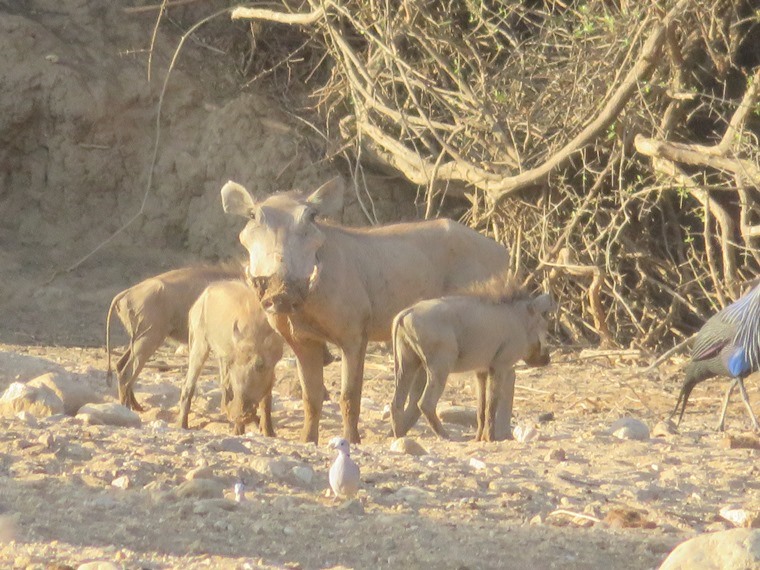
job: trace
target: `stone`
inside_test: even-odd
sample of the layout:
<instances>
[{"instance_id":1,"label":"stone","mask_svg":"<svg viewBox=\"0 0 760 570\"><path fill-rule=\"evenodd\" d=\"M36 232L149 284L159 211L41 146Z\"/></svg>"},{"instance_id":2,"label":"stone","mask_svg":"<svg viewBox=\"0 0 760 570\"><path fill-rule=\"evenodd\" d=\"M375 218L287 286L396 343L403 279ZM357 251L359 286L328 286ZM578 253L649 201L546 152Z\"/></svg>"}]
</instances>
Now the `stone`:
<instances>
[{"instance_id":1,"label":"stone","mask_svg":"<svg viewBox=\"0 0 760 570\"><path fill-rule=\"evenodd\" d=\"M626 528L640 528L649 529L656 528L656 524L646 519L642 513L636 510L625 507L619 507L610 509L604 518L604 522L608 524L610 528L615 528L619 529Z\"/></svg>"},{"instance_id":2,"label":"stone","mask_svg":"<svg viewBox=\"0 0 760 570\"><path fill-rule=\"evenodd\" d=\"M206 447L213 452L223 452L241 454L252 454L251 450L247 447L244 444L239 437L226 437L222 439L210 442Z\"/></svg>"},{"instance_id":3,"label":"stone","mask_svg":"<svg viewBox=\"0 0 760 570\"><path fill-rule=\"evenodd\" d=\"M760 437L753 434L743 434L739 435L727 435L721 442L721 447L729 449L760 449Z\"/></svg>"},{"instance_id":4,"label":"stone","mask_svg":"<svg viewBox=\"0 0 760 570\"><path fill-rule=\"evenodd\" d=\"M47 432L39 437L37 441L47 449L51 449L55 441L54 437L51 433Z\"/></svg>"},{"instance_id":5,"label":"stone","mask_svg":"<svg viewBox=\"0 0 760 570\"><path fill-rule=\"evenodd\" d=\"M131 481L127 475L123 475L116 478L111 482L111 486L121 489L125 490L131 486Z\"/></svg>"},{"instance_id":6,"label":"stone","mask_svg":"<svg viewBox=\"0 0 760 570\"><path fill-rule=\"evenodd\" d=\"M393 496L399 500L408 503L421 503L428 499L431 495L431 493L421 488L412 486L403 486L394 492Z\"/></svg>"},{"instance_id":7,"label":"stone","mask_svg":"<svg viewBox=\"0 0 760 570\"><path fill-rule=\"evenodd\" d=\"M200 466L188 472L185 476L186 480L201 479L209 479L213 477L213 469L208 466Z\"/></svg>"},{"instance_id":8,"label":"stone","mask_svg":"<svg viewBox=\"0 0 760 570\"><path fill-rule=\"evenodd\" d=\"M81 407L76 416L79 419L88 424L97 425L110 425L122 427L132 427L139 428L141 425L141 419L137 414L120 404L110 402L99 404L87 404Z\"/></svg>"},{"instance_id":9,"label":"stone","mask_svg":"<svg viewBox=\"0 0 760 570\"><path fill-rule=\"evenodd\" d=\"M50 416L63 413L64 409L63 403L58 396L45 386L32 386L19 382L12 382L0 398L0 417L12 418L21 412L27 412L37 418Z\"/></svg>"},{"instance_id":10,"label":"stone","mask_svg":"<svg viewBox=\"0 0 760 570\"><path fill-rule=\"evenodd\" d=\"M460 406L452 406L443 409L437 414L442 422L449 423L471 428L477 427L477 413L475 408Z\"/></svg>"},{"instance_id":11,"label":"stone","mask_svg":"<svg viewBox=\"0 0 760 570\"><path fill-rule=\"evenodd\" d=\"M261 475L268 476L281 480L287 478L296 463L284 457L277 457L273 458L267 457L256 457L251 463L251 467Z\"/></svg>"},{"instance_id":12,"label":"stone","mask_svg":"<svg viewBox=\"0 0 760 570\"><path fill-rule=\"evenodd\" d=\"M760 570L760 529L734 529L699 535L680 544L673 550L660 567L660 570L687 570L699 568L701 570Z\"/></svg>"},{"instance_id":13,"label":"stone","mask_svg":"<svg viewBox=\"0 0 760 570\"><path fill-rule=\"evenodd\" d=\"M293 467L292 467L291 471L295 478L302 483L307 487L311 485L314 477L314 470L310 467L306 465L298 465Z\"/></svg>"},{"instance_id":14,"label":"stone","mask_svg":"<svg viewBox=\"0 0 760 570\"><path fill-rule=\"evenodd\" d=\"M39 423L33 414L27 411L22 411L17 413L15 417L20 421L27 425L28 427L33 428L38 427Z\"/></svg>"},{"instance_id":15,"label":"stone","mask_svg":"<svg viewBox=\"0 0 760 570\"><path fill-rule=\"evenodd\" d=\"M538 423L545 423L550 422L555 420L555 416L554 412L549 411L551 412L545 412L540 414L537 419Z\"/></svg>"},{"instance_id":16,"label":"stone","mask_svg":"<svg viewBox=\"0 0 760 570\"><path fill-rule=\"evenodd\" d=\"M567 460L566 451L562 448L555 448L550 451L545 457L545 461L552 461L563 462Z\"/></svg>"},{"instance_id":17,"label":"stone","mask_svg":"<svg viewBox=\"0 0 760 570\"><path fill-rule=\"evenodd\" d=\"M414 439L407 437L402 437L394 440L391 444L390 451L397 453L401 453L416 456L428 455L428 451Z\"/></svg>"},{"instance_id":18,"label":"stone","mask_svg":"<svg viewBox=\"0 0 760 570\"><path fill-rule=\"evenodd\" d=\"M672 420L668 419L668 420L658 422L652 430L652 437L659 438L657 437L662 437L666 438L673 435L677 433L677 426Z\"/></svg>"},{"instance_id":19,"label":"stone","mask_svg":"<svg viewBox=\"0 0 760 570\"><path fill-rule=\"evenodd\" d=\"M175 496L179 498L216 499L223 499L224 487L223 483L215 479L205 479L199 478L186 481L180 484L174 491Z\"/></svg>"},{"instance_id":20,"label":"stone","mask_svg":"<svg viewBox=\"0 0 760 570\"><path fill-rule=\"evenodd\" d=\"M610 431L614 437L619 439L636 440L648 440L650 436L649 429L645 423L640 420L630 417L624 417L613 422Z\"/></svg>"},{"instance_id":21,"label":"stone","mask_svg":"<svg viewBox=\"0 0 760 570\"><path fill-rule=\"evenodd\" d=\"M482 470L486 468L487 467L486 463L479 459L473 457L469 459L468 464L470 467L476 470Z\"/></svg>"},{"instance_id":22,"label":"stone","mask_svg":"<svg viewBox=\"0 0 760 570\"><path fill-rule=\"evenodd\" d=\"M39 376L27 382L27 386L36 387L46 387L56 394L63 404L65 414L72 416L76 415L79 409L83 406L89 403L96 403L102 400L95 391L91 389L89 385L82 381L76 379L73 375L59 372L51 372L46 374Z\"/></svg>"},{"instance_id":23,"label":"stone","mask_svg":"<svg viewBox=\"0 0 760 570\"><path fill-rule=\"evenodd\" d=\"M747 508L735 505L730 505L720 509L719 513L720 517L738 527L753 528L760 528L760 509L752 508Z\"/></svg>"},{"instance_id":24,"label":"stone","mask_svg":"<svg viewBox=\"0 0 760 570\"><path fill-rule=\"evenodd\" d=\"M534 427L529 425L525 426L521 425L517 425L513 431L513 435L515 440L521 443L525 443L533 441L539 439L540 435L539 431Z\"/></svg>"},{"instance_id":25,"label":"stone","mask_svg":"<svg viewBox=\"0 0 760 570\"><path fill-rule=\"evenodd\" d=\"M208 499L201 499L196 502L193 508L193 513L203 515L211 513L217 513L220 511L232 511L238 508L238 504L235 502L225 498L212 498Z\"/></svg>"}]
</instances>

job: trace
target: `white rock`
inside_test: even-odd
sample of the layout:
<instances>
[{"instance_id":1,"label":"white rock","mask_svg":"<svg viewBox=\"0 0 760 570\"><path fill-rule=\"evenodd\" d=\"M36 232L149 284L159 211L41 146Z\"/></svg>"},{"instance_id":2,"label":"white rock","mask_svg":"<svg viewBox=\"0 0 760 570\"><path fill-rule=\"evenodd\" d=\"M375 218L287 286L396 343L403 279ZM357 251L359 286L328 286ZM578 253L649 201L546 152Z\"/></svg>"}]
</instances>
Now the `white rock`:
<instances>
[{"instance_id":1,"label":"white rock","mask_svg":"<svg viewBox=\"0 0 760 570\"><path fill-rule=\"evenodd\" d=\"M312 468L308 466L304 465L297 465L292 468L292 472L296 479L300 481L307 486L310 486L313 480L314 476L314 472Z\"/></svg>"},{"instance_id":2,"label":"white rock","mask_svg":"<svg viewBox=\"0 0 760 570\"><path fill-rule=\"evenodd\" d=\"M404 502L411 503L420 503L431 497L431 493L421 488L412 486L403 486L393 493L393 496Z\"/></svg>"},{"instance_id":3,"label":"white rock","mask_svg":"<svg viewBox=\"0 0 760 570\"><path fill-rule=\"evenodd\" d=\"M741 528L699 535L678 545L670 554L660 566L660 570L690 570L694 569L707 570L760 570L760 529L745 529Z\"/></svg>"},{"instance_id":4,"label":"white rock","mask_svg":"<svg viewBox=\"0 0 760 570\"><path fill-rule=\"evenodd\" d=\"M270 476L276 479L282 479L286 478L294 466L294 462L282 457L273 458L267 457L257 457L252 461L251 465L256 471L265 476Z\"/></svg>"},{"instance_id":5,"label":"white rock","mask_svg":"<svg viewBox=\"0 0 760 570\"><path fill-rule=\"evenodd\" d=\"M27 386L34 387L45 387L51 390L62 401L64 409L64 413L71 416L76 415L77 411L85 404L98 402L102 400L95 391L91 389L88 384L70 374L55 372L51 372L32 379L27 384Z\"/></svg>"},{"instance_id":6,"label":"white rock","mask_svg":"<svg viewBox=\"0 0 760 570\"><path fill-rule=\"evenodd\" d=\"M760 519L760 514L758 511L751 509L746 509L740 506L732 505L723 508L719 510L720 517L730 522L738 527L754 527Z\"/></svg>"},{"instance_id":7,"label":"white rock","mask_svg":"<svg viewBox=\"0 0 760 570\"><path fill-rule=\"evenodd\" d=\"M539 431L534 427L530 425L519 425L514 428L513 432L513 436L515 440L521 443L525 443L537 440L540 435Z\"/></svg>"},{"instance_id":8,"label":"white rock","mask_svg":"<svg viewBox=\"0 0 760 570\"><path fill-rule=\"evenodd\" d=\"M140 427L141 423L140 417L134 412L120 404L114 403L104 403L100 404L87 404L79 409L76 417L89 424L98 425L111 425L125 427Z\"/></svg>"},{"instance_id":9,"label":"white rock","mask_svg":"<svg viewBox=\"0 0 760 570\"><path fill-rule=\"evenodd\" d=\"M677 433L677 426L672 420L668 419L668 420L658 422L654 427L652 431L652 437L668 437Z\"/></svg>"},{"instance_id":10,"label":"white rock","mask_svg":"<svg viewBox=\"0 0 760 570\"><path fill-rule=\"evenodd\" d=\"M648 440L650 436L649 429L645 423L637 419L629 417L623 417L614 422L610 429L612 435L620 439L639 440Z\"/></svg>"},{"instance_id":11,"label":"white rock","mask_svg":"<svg viewBox=\"0 0 760 570\"><path fill-rule=\"evenodd\" d=\"M470 458L469 463L468 461L469 466L476 470L481 470L486 468L487 467L486 463L481 460L478 459L473 457L474 458Z\"/></svg>"},{"instance_id":12,"label":"white rock","mask_svg":"<svg viewBox=\"0 0 760 570\"><path fill-rule=\"evenodd\" d=\"M63 403L58 396L45 386L29 386L20 382L11 383L0 398L0 417L12 418L21 412L28 412L36 418L50 416L63 413L64 409Z\"/></svg>"},{"instance_id":13,"label":"white rock","mask_svg":"<svg viewBox=\"0 0 760 570\"><path fill-rule=\"evenodd\" d=\"M121 489L126 489L130 487L131 483L130 479L127 475L123 475L113 480L111 483L112 486Z\"/></svg>"},{"instance_id":14,"label":"white rock","mask_svg":"<svg viewBox=\"0 0 760 570\"><path fill-rule=\"evenodd\" d=\"M27 411L22 411L16 414L16 419L24 423L29 427L33 428L38 427L39 424L36 418L32 414Z\"/></svg>"},{"instance_id":15,"label":"white rock","mask_svg":"<svg viewBox=\"0 0 760 570\"><path fill-rule=\"evenodd\" d=\"M391 414L391 408L389 404L386 404L383 408L382 412L381 417L382 420L386 420L390 418Z\"/></svg>"}]
</instances>

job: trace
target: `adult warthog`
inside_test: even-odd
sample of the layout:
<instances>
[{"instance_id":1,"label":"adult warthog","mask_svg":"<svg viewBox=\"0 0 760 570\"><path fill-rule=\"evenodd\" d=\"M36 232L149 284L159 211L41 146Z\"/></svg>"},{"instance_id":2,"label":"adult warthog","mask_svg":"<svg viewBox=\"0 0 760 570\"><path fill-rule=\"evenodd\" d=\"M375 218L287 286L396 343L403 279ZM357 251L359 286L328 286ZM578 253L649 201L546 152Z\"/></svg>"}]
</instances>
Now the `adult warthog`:
<instances>
[{"instance_id":1,"label":"adult warthog","mask_svg":"<svg viewBox=\"0 0 760 570\"><path fill-rule=\"evenodd\" d=\"M365 354L368 341L390 341L393 317L402 309L422 299L438 297L507 270L510 256L503 246L465 226L446 219L366 228L346 228L316 218L335 214L343 207L344 181L335 177L306 198L295 192L276 193L257 203L248 191L240 185L230 181L221 190L224 212L250 218L239 238L250 254L249 274L273 327L281 333L296 354L303 391L305 415L302 439L317 442L323 395L322 347L325 340L336 344L342 351L341 407L345 438L355 443L360 442L358 426Z\"/></svg>"}]
</instances>

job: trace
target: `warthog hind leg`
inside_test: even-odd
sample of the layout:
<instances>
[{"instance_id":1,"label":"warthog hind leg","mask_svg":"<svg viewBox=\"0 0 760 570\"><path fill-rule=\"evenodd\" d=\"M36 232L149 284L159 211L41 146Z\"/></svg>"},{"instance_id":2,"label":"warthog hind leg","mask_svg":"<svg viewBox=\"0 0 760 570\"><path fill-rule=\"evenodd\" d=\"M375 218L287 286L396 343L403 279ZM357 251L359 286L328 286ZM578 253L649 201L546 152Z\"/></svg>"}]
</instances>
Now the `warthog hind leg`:
<instances>
[{"instance_id":1,"label":"warthog hind leg","mask_svg":"<svg viewBox=\"0 0 760 570\"><path fill-rule=\"evenodd\" d=\"M429 424L433 430L440 438L449 439L448 435L436 413L437 404L445 388L446 379L448 374L446 370L441 370L429 369L427 375L427 383L419 403L419 409L425 416Z\"/></svg>"}]
</instances>

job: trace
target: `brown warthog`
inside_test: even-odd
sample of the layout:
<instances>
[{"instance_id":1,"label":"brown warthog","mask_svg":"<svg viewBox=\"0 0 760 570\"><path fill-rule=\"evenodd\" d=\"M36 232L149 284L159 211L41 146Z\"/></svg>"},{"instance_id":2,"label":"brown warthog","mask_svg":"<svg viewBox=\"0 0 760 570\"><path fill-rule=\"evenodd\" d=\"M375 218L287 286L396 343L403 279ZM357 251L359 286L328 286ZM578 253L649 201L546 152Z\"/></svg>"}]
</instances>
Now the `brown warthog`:
<instances>
[{"instance_id":1,"label":"brown warthog","mask_svg":"<svg viewBox=\"0 0 760 570\"><path fill-rule=\"evenodd\" d=\"M230 263L217 265L200 265L173 270L147 279L117 294L113 299L109 308L106 321L106 348L108 353L107 380L110 387L112 377L110 339L110 322L114 308L129 336L129 347L116 364L119 398L122 404L136 411L144 411L135 398L133 388L139 374L148 360L168 337L186 345L188 341L188 311L206 287L214 281L245 278L243 265Z\"/></svg>"},{"instance_id":2,"label":"brown warthog","mask_svg":"<svg viewBox=\"0 0 760 570\"><path fill-rule=\"evenodd\" d=\"M342 352L341 410L343 415L344 437L352 442L360 442L358 427L365 352L369 340L390 340L393 317L402 309L421 299L437 297L506 270L510 257L503 246L467 227L445 219L367 228L348 228L317 220L317 216L327 216L343 207L344 184L339 177L328 182L306 198L293 192L273 194L258 204L240 184L229 182L221 190L224 211L251 219L240 234L240 241L248 249L250 276L273 325L294 349L303 390L305 418L302 439L317 442L322 403L322 343L326 340L339 346Z\"/></svg>"},{"instance_id":3,"label":"brown warthog","mask_svg":"<svg viewBox=\"0 0 760 570\"><path fill-rule=\"evenodd\" d=\"M532 299L502 278L495 279L464 294L421 301L399 313L393 322L393 343L396 384L391 410L392 427L395 437L403 437L423 413L438 437L448 437L436 413L436 407L450 373L475 371L478 382L478 404L476 441L496 441L495 416L499 400L504 400L509 419L511 415L515 381L514 364L522 358L530 366L548 365L549 357L545 343L548 330L545 314L553 308L553 302L547 294ZM415 392L405 408L407 397L413 387ZM426 384L419 381L421 373L426 377Z\"/></svg>"},{"instance_id":4,"label":"brown warthog","mask_svg":"<svg viewBox=\"0 0 760 570\"><path fill-rule=\"evenodd\" d=\"M261 306L257 294L241 281L225 281L211 284L200 296L189 312L189 364L186 379L181 392L180 403L180 426L187 430L189 410L198 377L209 354L212 350L218 359L222 392L222 407L233 426L234 434L244 434L246 423L254 419L257 406L261 403L260 429L266 436L275 436L271 418L272 390L275 378L275 366L282 356L284 341L271 327Z\"/></svg>"}]
</instances>

